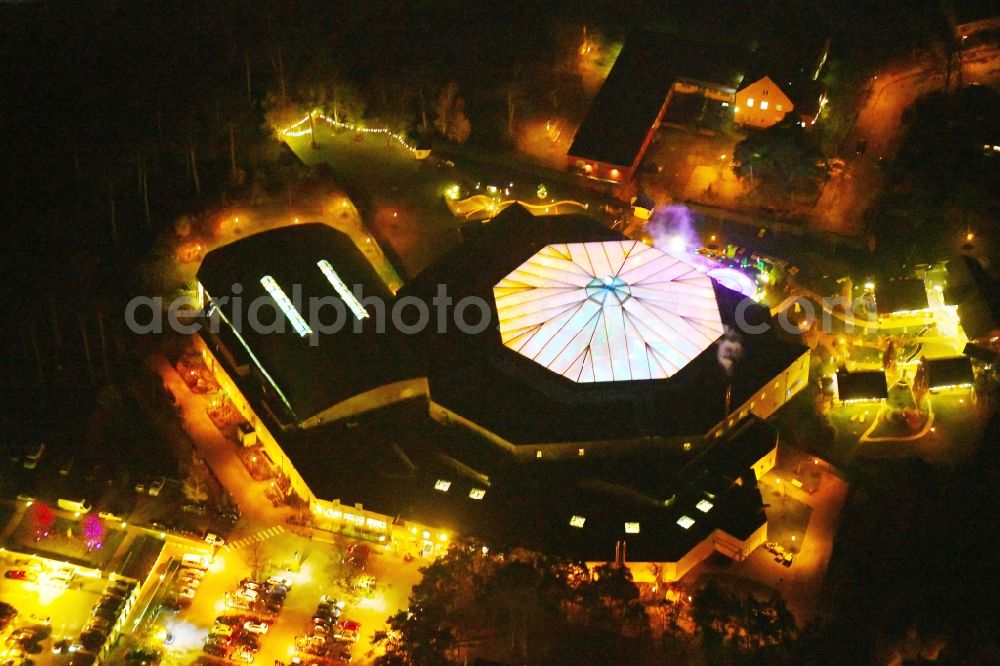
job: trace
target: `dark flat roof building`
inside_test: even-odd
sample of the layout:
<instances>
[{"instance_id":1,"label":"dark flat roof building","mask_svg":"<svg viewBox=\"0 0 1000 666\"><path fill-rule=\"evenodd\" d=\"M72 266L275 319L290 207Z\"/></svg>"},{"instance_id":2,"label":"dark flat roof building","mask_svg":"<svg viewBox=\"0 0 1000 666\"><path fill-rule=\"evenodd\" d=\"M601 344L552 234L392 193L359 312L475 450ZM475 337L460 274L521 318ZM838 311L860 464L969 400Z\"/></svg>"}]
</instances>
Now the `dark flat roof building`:
<instances>
[{"instance_id":1,"label":"dark flat roof building","mask_svg":"<svg viewBox=\"0 0 1000 666\"><path fill-rule=\"evenodd\" d=\"M406 519L417 518L444 528L477 536L496 546L518 546L587 561L612 561L617 541L626 540L630 562L676 562L718 529L743 542L766 523L754 469L763 458L773 463L778 431L768 423L749 416L727 438L695 441L696 447L689 453L679 446L655 447L609 456L592 455L524 461L504 453L487 440L458 425L437 423L427 415L426 406L416 401L398 404L359 417L351 427L341 423L295 434L284 448L317 496L361 502L366 509ZM351 459L350 466L336 464Z\"/></svg>"},{"instance_id":2,"label":"dark flat roof building","mask_svg":"<svg viewBox=\"0 0 1000 666\"><path fill-rule=\"evenodd\" d=\"M398 297L415 297L429 303L442 284L455 301L472 296L489 305L491 321L501 321L501 330L491 325L474 336L457 330L410 337L419 348L413 354L422 355L432 402L468 419L513 445L525 444L598 441L637 437L703 435L727 416L727 396L731 409L742 405L809 350L804 346L779 339L773 326L759 334L741 333L742 357L731 376L721 368L715 343L725 329L741 331L735 311L746 298L705 277L708 293L695 297L708 299L721 324L706 347L689 349L681 367L667 378L580 383L516 351L502 336L503 321L498 312L493 288L512 271L542 249L560 240L569 244L625 240L623 236L583 216L535 217L519 206L511 207L400 290ZM768 308L752 303L741 312L747 323L771 324ZM546 311L537 316L533 311L522 314L539 322L551 315ZM530 265L530 271L543 271L541 265Z\"/></svg>"},{"instance_id":3,"label":"dark flat roof building","mask_svg":"<svg viewBox=\"0 0 1000 666\"><path fill-rule=\"evenodd\" d=\"M970 358L966 356L957 356L945 358L922 359L920 365L920 371L925 372L927 379L927 387L932 391L954 388L971 387L974 383L974 374Z\"/></svg>"},{"instance_id":4,"label":"dark flat roof building","mask_svg":"<svg viewBox=\"0 0 1000 666\"><path fill-rule=\"evenodd\" d=\"M862 371L850 372L842 369L837 372L836 376L838 395L838 399L842 402L880 401L888 398L885 372L881 371Z\"/></svg>"},{"instance_id":5,"label":"dark flat roof building","mask_svg":"<svg viewBox=\"0 0 1000 666\"><path fill-rule=\"evenodd\" d=\"M377 334L374 306L357 311L368 314L359 320L352 309L357 307L352 289L358 288L363 297L375 297L390 306L393 297L367 259L348 236L322 223L307 223L257 233L207 253L196 276L200 284L229 325L220 327L218 335L208 337L216 348L224 347L242 367L248 368L260 381L265 400L277 418L286 424L300 422L348 398L403 378L389 339L391 333ZM328 304L318 311L319 321L331 325L338 315L335 302L344 323L341 331L325 333L310 314L310 298L328 298ZM298 330L288 313L278 302L284 294L307 328ZM250 326L251 316L255 311L263 326ZM347 300L341 293L346 286Z\"/></svg>"},{"instance_id":6,"label":"dark flat roof building","mask_svg":"<svg viewBox=\"0 0 1000 666\"><path fill-rule=\"evenodd\" d=\"M876 308L879 316L885 316L926 310L929 306L924 280L909 278L885 281L876 288Z\"/></svg>"},{"instance_id":7,"label":"dark flat roof building","mask_svg":"<svg viewBox=\"0 0 1000 666\"><path fill-rule=\"evenodd\" d=\"M777 432L764 421L808 382L809 348L778 337L768 309L726 288L683 259L640 243L581 215L536 216L513 204L404 286L394 300L350 239L325 225L295 225L251 236L207 254L197 278L210 297L241 295L245 301L217 300L226 324L248 316L254 298L288 320L280 333L225 326L206 339L222 358L240 355L270 408L280 393L296 426L322 417L324 428L286 428L280 443L261 427L258 440L271 461L284 460L294 491L308 501L316 517L375 531L383 540L399 529L417 540L427 524L438 529L483 537L491 543L557 553L587 561L611 561L620 542L630 563L664 563L668 571L643 570L644 579L675 580L715 549L740 559L766 538L766 520L756 481L775 464ZM416 323L416 307L407 307L384 335L370 328L377 318L372 305L353 302L341 282L397 304L410 297L427 303L431 324L407 336L389 331ZM302 305L311 296L332 298L361 328L323 334ZM453 306L440 321L435 301L443 290ZM330 405L359 405L333 413Z\"/></svg>"},{"instance_id":8,"label":"dark flat roof building","mask_svg":"<svg viewBox=\"0 0 1000 666\"><path fill-rule=\"evenodd\" d=\"M700 88L716 88L732 95L740 81L740 75L719 48L691 42L672 36L645 30L635 30L628 35L623 48L576 134L569 150L570 168L576 166L575 161L600 163L587 174L609 180L617 180L607 169L615 167L623 180L628 180L626 174L638 165L657 127L674 84L680 82Z\"/></svg>"}]
</instances>

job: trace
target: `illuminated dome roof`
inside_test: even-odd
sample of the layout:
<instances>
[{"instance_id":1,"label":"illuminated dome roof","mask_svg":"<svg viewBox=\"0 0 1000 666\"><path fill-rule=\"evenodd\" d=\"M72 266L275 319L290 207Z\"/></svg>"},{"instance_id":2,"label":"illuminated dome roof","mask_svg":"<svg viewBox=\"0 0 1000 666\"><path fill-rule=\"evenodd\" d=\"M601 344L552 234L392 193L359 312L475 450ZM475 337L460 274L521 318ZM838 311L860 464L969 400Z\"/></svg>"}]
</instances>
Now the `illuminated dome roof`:
<instances>
[{"instance_id":1,"label":"illuminated dome roof","mask_svg":"<svg viewBox=\"0 0 1000 666\"><path fill-rule=\"evenodd\" d=\"M609 241L547 245L493 287L503 345L576 382L597 382L669 378L707 348L724 332L711 279L694 267L636 240Z\"/></svg>"}]
</instances>

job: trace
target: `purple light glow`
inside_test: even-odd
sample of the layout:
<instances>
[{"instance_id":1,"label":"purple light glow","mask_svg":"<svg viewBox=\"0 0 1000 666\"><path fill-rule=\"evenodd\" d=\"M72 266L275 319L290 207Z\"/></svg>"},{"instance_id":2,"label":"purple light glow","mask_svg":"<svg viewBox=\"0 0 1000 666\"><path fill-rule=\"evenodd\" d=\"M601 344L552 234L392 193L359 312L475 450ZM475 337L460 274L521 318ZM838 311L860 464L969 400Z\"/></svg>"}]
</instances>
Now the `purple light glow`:
<instances>
[{"instance_id":1,"label":"purple light glow","mask_svg":"<svg viewBox=\"0 0 1000 666\"><path fill-rule=\"evenodd\" d=\"M757 291L755 282L748 276L744 273L736 269L728 267L719 267L708 270L708 275L716 280L724 286L740 293L750 298L754 297Z\"/></svg>"}]
</instances>

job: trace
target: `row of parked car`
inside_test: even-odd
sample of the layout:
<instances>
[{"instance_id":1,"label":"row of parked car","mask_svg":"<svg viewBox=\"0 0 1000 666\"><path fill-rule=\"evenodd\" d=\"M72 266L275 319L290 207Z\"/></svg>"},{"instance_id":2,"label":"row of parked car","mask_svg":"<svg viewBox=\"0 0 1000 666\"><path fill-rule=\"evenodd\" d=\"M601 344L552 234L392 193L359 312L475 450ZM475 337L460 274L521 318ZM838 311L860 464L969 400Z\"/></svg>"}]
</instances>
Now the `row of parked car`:
<instances>
[{"instance_id":1,"label":"row of parked car","mask_svg":"<svg viewBox=\"0 0 1000 666\"><path fill-rule=\"evenodd\" d=\"M210 630L203 649L205 653L214 656L231 659L243 663L253 663L255 654L260 651L260 632L247 629L248 625L256 629L261 625L265 627L268 625L240 615L224 615L217 618L213 626Z\"/></svg>"},{"instance_id":2,"label":"row of parked car","mask_svg":"<svg viewBox=\"0 0 1000 666\"><path fill-rule=\"evenodd\" d=\"M184 608L190 605L194 598L205 574L208 569L208 560L204 556L192 554L185 554L182 559L174 583L174 589L177 609Z\"/></svg>"},{"instance_id":3,"label":"row of parked car","mask_svg":"<svg viewBox=\"0 0 1000 666\"><path fill-rule=\"evenodd\" d=\"M358 640L361 625L354 621L342 618L345 603L324 595L320 600L308 631L305 635L297 637L295 641L296 649L305 655L324 658L342 663L352 662L351 645Z\"/></svg>"},{"instance_id":4,"label":"row of parked car","mask_svg":"<svg viewBox=\"0 0 1000 666\"><path fill-rule=\"evenodd\" d=\"M289 580L279 577L273 577L263 581L256 581L244 578L236 590L226 594L227 607L236 611L251 612L261 615L273 617L279 613L284 603L291 585Z\"/></svg>"},{"instance_id":5,"label":"row of parked car","mask_svg":"<svg viewBox=\"0 0 1000 666\"><path fill-rule=\"evenodd\" d=\"M65 639L54 642L52 652L57 654L68 653L72 655L69 662L73 666L88 666L97 662L96 654L105 643L119 621L136 586L136 582L119 580L112 583L103 593L91 611L91 615L76 641Z\"/></svg>"},{"instance_id":6,"label":"row of parked car","mask_svg":"<svg viewBox=\"0 0 1000 666\"><path fill-rule=\"evenodd\" d=\"M255 655L260 649L260 638L267 633L274 618L280 612L292 584L288 579L276 576L263 581L242 579L236 589L225 596L230 613L217 618L204 646L204 653L245 663L252 663Z\"/></svg>"}]
</instances>

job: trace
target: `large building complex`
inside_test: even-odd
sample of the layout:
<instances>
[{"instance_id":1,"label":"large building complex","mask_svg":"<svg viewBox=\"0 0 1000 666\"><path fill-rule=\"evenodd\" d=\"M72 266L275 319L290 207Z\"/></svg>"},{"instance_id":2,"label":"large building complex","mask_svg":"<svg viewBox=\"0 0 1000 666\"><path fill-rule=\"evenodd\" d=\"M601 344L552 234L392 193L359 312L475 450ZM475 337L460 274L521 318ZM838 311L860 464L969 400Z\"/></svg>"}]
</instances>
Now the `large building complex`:
<instances>
[{"instance_id":1,"label":"large building complex","mask_svg":"<svg viewBox=\"0 0 1000 666\"><path fill-rule=\"evenodd\" d=\"M205 334L206 352L245 410L263 405L267 418L255 421L269 457L287 461L293 490L309 501L316 519L350 527L380 539L411 539L425 546L456 532L592 561L626 560L641 580L675 580L714 549L741 558L766 538L766 521L756 480L775 464L777 432L764 421L807 383L809 348L778 336L765 308L728 289L682 259L628 239L586 217L577 215L537 217L514 205L467 236L463 242L391 296L350 239L319 224L296 225L251 236L210 252L197 276L203 292L215 299L206 312L221 314L219 332ZM254 307L286 322L281 332L236 330L235 321L249 322ZM327 313L317 318L310 304L325 298ZM333 333L326 327L337 315L347 324ZM452 310L440 309L445 294Z\"/></svg>"}]
</instances>

